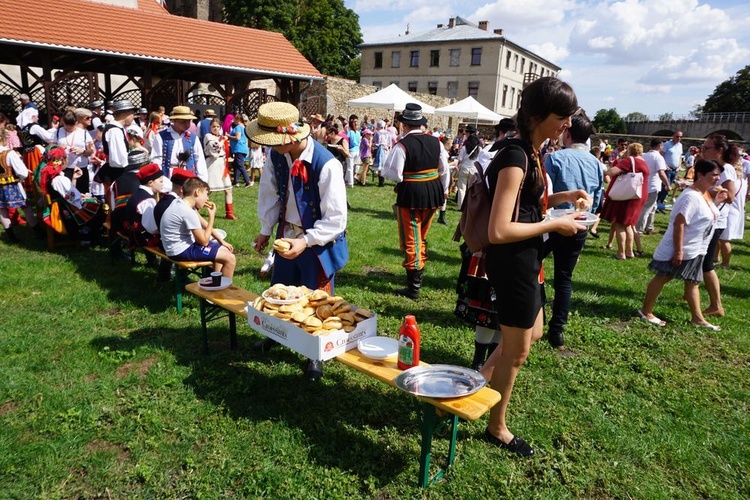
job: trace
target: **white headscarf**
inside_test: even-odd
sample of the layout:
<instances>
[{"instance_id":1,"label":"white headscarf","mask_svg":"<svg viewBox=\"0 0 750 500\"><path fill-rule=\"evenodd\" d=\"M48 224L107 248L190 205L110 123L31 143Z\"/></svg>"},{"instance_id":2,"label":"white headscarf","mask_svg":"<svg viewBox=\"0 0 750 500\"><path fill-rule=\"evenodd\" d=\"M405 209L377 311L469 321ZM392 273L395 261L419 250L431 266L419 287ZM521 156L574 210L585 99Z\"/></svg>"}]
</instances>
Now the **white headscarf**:
<instances>
[{"instance_id":1,"label":"white headscarf","mask_svg":"<svg viewBox=\"0 0 750 500\"><path fill-rule=\"evenodd\" d=\"M18 115L16 119L17 125L21 128L23 128L33 121L31 120L39 114L37 109L29 107L25 109Z\"/></svg>"}]
</instances>

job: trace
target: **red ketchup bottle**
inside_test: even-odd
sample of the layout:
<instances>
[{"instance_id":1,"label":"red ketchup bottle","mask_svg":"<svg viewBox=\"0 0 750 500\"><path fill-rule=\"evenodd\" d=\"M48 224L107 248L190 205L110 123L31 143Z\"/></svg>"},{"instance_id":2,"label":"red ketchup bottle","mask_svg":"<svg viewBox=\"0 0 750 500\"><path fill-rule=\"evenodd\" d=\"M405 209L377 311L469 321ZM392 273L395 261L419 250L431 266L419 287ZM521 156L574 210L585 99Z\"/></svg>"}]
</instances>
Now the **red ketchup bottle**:
<instances>
[{"instance_id":1,"label":"red ketchup bottle","mask_svg":"<svg viewBox=\"0 0 750 500\"><path fill-rule=\"evenodd\" d=\"M419 365L420 359L420 332L415 319L414 315L407 315L399 331L399 337L398 358L397 365L399 369L405 370Z\"/></svg>"}]
</instances>

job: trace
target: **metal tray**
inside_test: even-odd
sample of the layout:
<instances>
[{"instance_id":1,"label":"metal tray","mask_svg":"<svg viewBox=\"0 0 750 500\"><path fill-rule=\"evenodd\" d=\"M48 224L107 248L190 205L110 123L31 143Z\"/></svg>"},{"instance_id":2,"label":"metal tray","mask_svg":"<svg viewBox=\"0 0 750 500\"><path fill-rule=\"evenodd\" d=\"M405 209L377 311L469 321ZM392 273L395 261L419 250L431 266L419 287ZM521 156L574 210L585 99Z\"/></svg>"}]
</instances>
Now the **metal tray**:
<instances>
[{"instance_id":1,"label":"metal tray","mask_svg":"<svg viewBox=\"0 0 750 500\"><path fill-rule=\"evenodd\" d=\"M466 396L476 392L486 385L486 381L478 371L463 367L451 365L433 365L431 366L417 366L404 371L397 376L394 380L395 385L406 392L420 396L435 398L452 398Z\"/></svg>"}]
</instances>

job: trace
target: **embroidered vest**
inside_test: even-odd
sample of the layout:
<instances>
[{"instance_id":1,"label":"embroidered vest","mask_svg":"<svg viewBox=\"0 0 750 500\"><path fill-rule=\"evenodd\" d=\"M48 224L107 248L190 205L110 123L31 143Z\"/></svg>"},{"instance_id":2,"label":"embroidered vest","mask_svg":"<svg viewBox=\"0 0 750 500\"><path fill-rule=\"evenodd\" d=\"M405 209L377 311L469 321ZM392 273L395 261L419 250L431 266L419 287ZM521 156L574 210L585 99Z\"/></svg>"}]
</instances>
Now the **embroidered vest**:
<instances>
[{"instance_id":1,"label":"embroidered vest","mask_svg":"<svg viewBox=\"0 0 750 500\"><path fill-rule=\"evenodd\" d=\"M178 197L173 193L169 193L161 196L161 197L154 208L154 217L157 227L159 227L164 214L167 209Z\"/></svg>"},{"instance_id":2,"label":"embroidered vest","mask_svg":"<svg viewBox=\"0 0 750 500\"><path fill-rule=\"evenodd\" d=\"M14 184L20 181L15 177L12 167L8 164L7 160L7 156L10 150L6 150L1 152L0 153L0 185Z\"/></svg>"},{"instance_id":3,"label":"embroidered vest","mask_svg":"<svg viewBox=\"0 0 750 500\"><path fill-rule=\"evenodd\" d=\"M20 141L22 145L21 149L22 153L27 153L33 150L36 145L40 145L45 146L46 142L39 137L31 133L31 128L37 123L28 124L20 130L18 135Z\"/></svg>"},{"instance_id":4,"label":"embroidered vest","mask_svg":"<svg viewBox=\"0 0 750 500\"><path fill-rule=\"evenodd\" d=\"M321 219L320 196L318 185L320 173L326 162L333 159L333 155L321 144L313 140L314 150L311 164L305 161L308 173L308 182L304 184L300 177L292 177L292 186L288 186L289 176L289 166L284 156L271 149L270 155L273 165L281 208L277 229L277 238L282 237L285 221L285 216L288 193L294 195L296 206L300 215L303 230L311 229L316 221ZM328 279L348 262L348 250L345 230L332 241L322 246L316 245L311 247L317 255L325 274Z\"/></svg>"},{"instance_id":5,"label":"embroidered vest","mask_svg":"<svg viewBox=\"0 0 750 500\"><path fill-rule=\"evenodd\" d=\"M169 171L171 164L171 160L175 142L170 129L166 129L159 132L162 142L162 171L165 176L169 177ZM190 134L189 138L182 135L181 139L183 147L183 152L189 152L189 156L185 160L184 168L196 174L197 176L197 162L194 148L195 144L195 134Z\"/></svg>"}]
</instances>

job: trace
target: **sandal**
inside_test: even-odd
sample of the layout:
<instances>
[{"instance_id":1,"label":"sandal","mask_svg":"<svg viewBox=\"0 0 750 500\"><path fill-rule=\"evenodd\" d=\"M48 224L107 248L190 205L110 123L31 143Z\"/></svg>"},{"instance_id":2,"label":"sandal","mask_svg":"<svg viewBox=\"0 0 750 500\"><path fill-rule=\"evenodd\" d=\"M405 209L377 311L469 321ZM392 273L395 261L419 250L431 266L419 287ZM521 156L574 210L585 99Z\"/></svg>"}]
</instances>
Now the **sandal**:
<instances>
[{"instance_id":1,"label":"sandal","mask_svg":"<svg viewBox=\"0 0 750 500\"><path fill-rule=\"evenodd\" d=\"M721 327L717 325L709 324L711 323L700 324L690 323L694 326L701 328L706 328L711 330L715 332L721 331Z\"/></svg>"},{"instance_id":2,"label":"sandal","mask_svg":"<svg viewBox=\"0 0 750 500\"><path fill-rule=\"evenodd\" d=\"M637 312L640 318L652 324L660 327L664 327L666 325L666 321L662 320L657 317L652 315L651 319L643 313L642 310L638 310Z\"/></svg>"},{"instance_id":3,"label":"sandal","mask_svg":"<svg viewBox=\"0 0 750 500\"><path fill-rule=\"evenodd\" d=\"M615 254L610 256L612 257L610 258L617 260L626 260L626 257L620 257L619 255Z\"/></svg>"},{"instance_id":4,"label":"sandal","mask_svg":"<svg viewBox=\"0 0 750 500\"><path fill-rule=\"evenodd\" d=\"M531 446L524 440L518 436L514 436L512 440L507 444L492 434L486 429L482 438L489 443L499 447L506 449L511 452L527 458L533 457L535 452Z\"/></svg>"}]
</instances>

